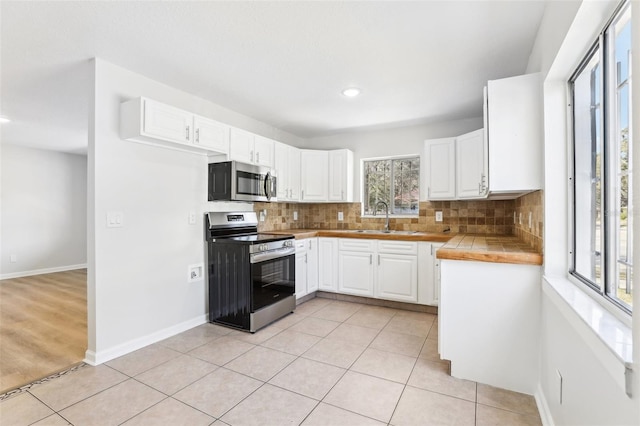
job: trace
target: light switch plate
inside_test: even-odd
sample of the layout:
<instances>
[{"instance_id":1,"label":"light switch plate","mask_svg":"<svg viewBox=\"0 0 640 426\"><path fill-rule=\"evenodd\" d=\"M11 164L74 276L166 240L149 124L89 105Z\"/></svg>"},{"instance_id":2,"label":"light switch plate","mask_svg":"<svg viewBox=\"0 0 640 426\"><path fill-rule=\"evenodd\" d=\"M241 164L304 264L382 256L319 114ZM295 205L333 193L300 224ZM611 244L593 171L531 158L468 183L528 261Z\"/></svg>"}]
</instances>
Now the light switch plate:
<instances>
[{"instance_id":1,"label":"light switch plate","mask_svg":"<svg viewBox=\"0 0 640 426\"><path fill-rule=\"evenodd\" d=\"M124 224L124 217L123 212L117 211L109 211L111 212L107 212L107 217L106 221L107 223L107 227L122 227Z\"/></svg>"},{"instance_id":2,"label":"light switch plate","mask_svg":"<svg viewBox=\"0 0 640 426\"><path fill-rule=\"evenodd\" d=\"M190 212L189 213L188 223L191 225L192 225L196 223L196 213L192 211Z\"/></svg>"}]
</instances>

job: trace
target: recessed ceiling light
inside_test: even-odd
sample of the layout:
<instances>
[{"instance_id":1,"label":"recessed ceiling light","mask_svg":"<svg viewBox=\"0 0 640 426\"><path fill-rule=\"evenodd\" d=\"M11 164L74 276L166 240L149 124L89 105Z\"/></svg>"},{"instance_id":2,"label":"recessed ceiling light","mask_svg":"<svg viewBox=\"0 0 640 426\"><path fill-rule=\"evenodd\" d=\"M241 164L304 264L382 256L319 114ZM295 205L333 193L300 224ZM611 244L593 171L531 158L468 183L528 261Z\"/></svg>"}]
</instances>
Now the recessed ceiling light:
<instances>
[{"instance_id":1,"label":"recessed ceiling light","mask_svg":"<svg viewBox=\"0 0 640 426\"><path fill-rule=\"evenodd\" d=\"M360 88L350 87L349 88L345 88L342 92L343 95L347 97L354 97L358 96L361 92Z\"/></svg>"},{"instance_id":2,"label":"recessed ceiling light","mask_svg":"<svg viewBox=\"0 0 640 426\"><path fill-rule=\"evenodd\" d=\"M0 116L0 123L9 123L10 121L7 117L3 116Z\"/></svg>"}]
</instances>

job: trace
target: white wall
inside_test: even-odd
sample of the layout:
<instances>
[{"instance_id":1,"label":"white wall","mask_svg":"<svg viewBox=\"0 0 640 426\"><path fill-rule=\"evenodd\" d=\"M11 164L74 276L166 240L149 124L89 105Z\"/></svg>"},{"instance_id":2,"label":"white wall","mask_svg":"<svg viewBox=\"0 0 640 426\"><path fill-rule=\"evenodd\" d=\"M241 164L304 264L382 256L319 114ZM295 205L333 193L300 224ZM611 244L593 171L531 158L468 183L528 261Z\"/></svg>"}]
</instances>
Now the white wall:
<instances>
[{"instance_id":1,"label":"white wall","mask_svg":"<svg viewBox=\"0 0 640 426\"><path fill-rule=\"evenodd\" d=\"M335 149L346 148L354 151L354 199L358 202L361 198L361 173L360 166L362 158L382 157L396 155L417 154L421 155L423 151L424 140L431 139L457 136L483 127L482 117L408 127L344 133L330 136L308 139L303 147L310 149Z\"/></svg>"},{"instance_id":2,"label":"white wall","mask_svg":"<svg viewBox=\"0 0 640 426\"><path fill-rule=\"evenodd\" d=\"M2 204L1 242L3 255L0 264L1 278L7 278L84 267L87 261L86 228L87 160L85 156L23 147L3 143L1 160ZM18 262L10 263L10 255L16 255Z\"/></svg>"},{"instance_id":3,"label":"white wall","mask_svg":"<svg viewBox=\"0 0 640 426\"><path fill-rule=\"evenodd\" d=\"M640 424L640 382L637 366L634 380L633 399L626 396L624 386L624 366L577 314L564 298L558 297L552 287L543 279L541 339L541 371L539 392L536 396L543 407L543 420L548 423L563 424ZM568 146L567 81L618 4L614 1L548 2L526 72L541 71L545 77L544 90L545 130L545 184L544 197L545 213L544 248L545 256L544 275L551 280L566 280L569 265L568 232L569 193L568 188ZM563 375L563 401L560 405L558 371ZM640 328L636 325L634 332L635 342L640 342ZM635 361L638 366L638 345L636 345ZM638 9L638 1L633 6Z\"/></svg>"},{"instance_id":4,"label":"white wall","mask_svg":"<svg viewBox=\"0 0 640 426\"><path fill-rule=\"evenodd\" d=\"M217 105L96 58L92 107L90 115L88 156L89 166L88 326L89 344L86 358L89 363L100 363L185 330L206 321L207 289L205 282L187 283L188 265L205 263L204 213L216 207L206 201L207 156L122 140L119 136L119 107L121 102L140 96L144 96L252 131L264 127L259 122L232 112ZM107 228L106 223L107 212L123 212L125 225L120 228ZM289 142L300 142L295 136L275 131L265 135ZM188 223L189 212L196 212L198 220L194 226Z\"/></svg>"}]
</instances>

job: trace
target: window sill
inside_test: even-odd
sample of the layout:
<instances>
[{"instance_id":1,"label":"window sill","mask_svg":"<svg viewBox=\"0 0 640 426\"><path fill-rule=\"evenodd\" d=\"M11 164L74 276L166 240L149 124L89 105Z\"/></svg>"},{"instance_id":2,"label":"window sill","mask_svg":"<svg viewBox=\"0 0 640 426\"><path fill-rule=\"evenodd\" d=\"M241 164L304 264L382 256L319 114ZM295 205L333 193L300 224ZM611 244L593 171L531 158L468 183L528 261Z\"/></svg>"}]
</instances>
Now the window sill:
<instances>
[{"instance_id":1,"label":"window sill","mask_svg":"<svg viewBox=\"0 0 640 426\"><path fill-rule=\"evenodd\" d=\"M604 307L590 297L565 277L544 276L543 291L560 310L567 319L587 342L594 342L591 346L594 352L607 368L613 377L625 391L629 395L631 395L631 376L633 356L632 329L617 318ZM618 366L611 369L611 363L612 355L618 362ZM624 369L624 374L619 373ZM601 342L598 346L597 341Z\"/></svg>"}]
</instances>

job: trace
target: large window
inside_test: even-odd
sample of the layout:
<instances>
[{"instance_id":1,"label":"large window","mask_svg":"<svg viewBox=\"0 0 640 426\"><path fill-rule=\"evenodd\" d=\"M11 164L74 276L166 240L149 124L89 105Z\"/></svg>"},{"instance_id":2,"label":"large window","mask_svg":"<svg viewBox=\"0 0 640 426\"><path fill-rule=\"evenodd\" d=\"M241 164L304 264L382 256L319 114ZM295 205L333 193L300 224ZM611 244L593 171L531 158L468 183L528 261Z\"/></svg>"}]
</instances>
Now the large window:
<instances>
[{"instance_id":1,"label":"large window","mask_svg":"<svg viewBox=\"0 0 640 426\"><path fill-rule=\"evenodd\" d=\"M631 106L631 11L628 1L614 16L571 79L573 124L573 260L570 273L625 310L630 312L633 306L632 293L633 256L632 171L631 164L632 148L630 128Z\"/></svg>"},{"instance_id":2,"label":"large window","mask_svg":"<svg viewBox=\"0 0 640 426\"><path fill-rule=\"evenodd\" d=\"M377 212L385 212L385 203L388 207L391 215L418 215L419 211L420 156L411 157L363 160L363 215L371 215Z\"/></svg>"}]
</instances>

